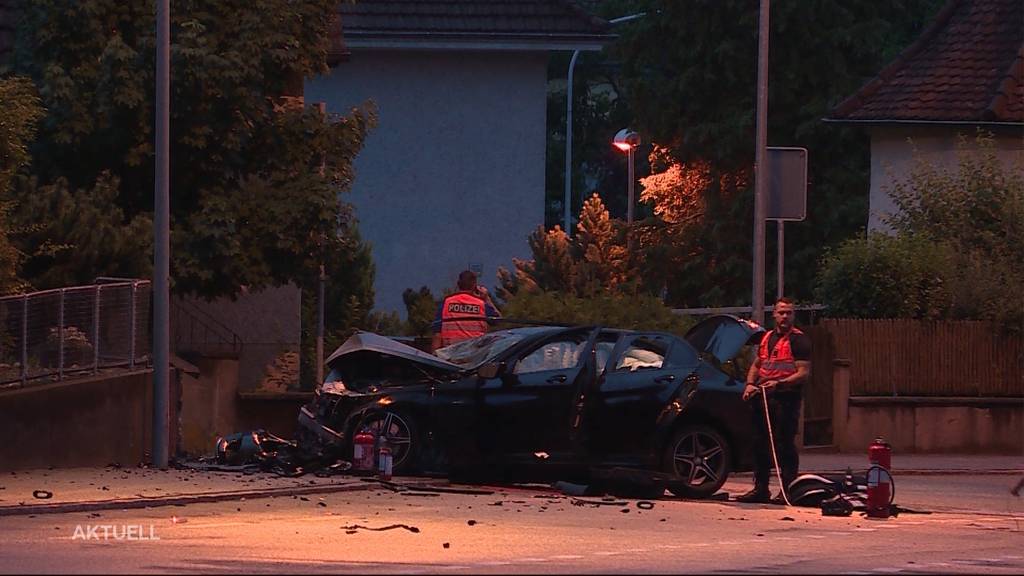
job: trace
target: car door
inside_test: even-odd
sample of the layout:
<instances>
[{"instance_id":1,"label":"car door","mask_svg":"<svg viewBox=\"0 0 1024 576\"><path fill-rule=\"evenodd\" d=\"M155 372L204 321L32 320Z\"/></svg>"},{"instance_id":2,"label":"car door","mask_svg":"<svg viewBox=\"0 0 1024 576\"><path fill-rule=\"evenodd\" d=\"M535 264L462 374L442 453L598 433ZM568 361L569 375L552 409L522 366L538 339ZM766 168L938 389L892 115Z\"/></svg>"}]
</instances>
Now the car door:
<instances>
[{"instance_id":1,"label":"car door","mask_svg":"<svg viewBox=\"0 0 1024 576\"><path fill-rule=\"evenodd\" d=\"M677 395L699 363L698 357L692 347L669 335L653 333L639 333L625 336L616 346L602 376L598 379L597 396L594 400L594 418L591 424L591 451L612 460L628 460L651 457L655 448L654 435L663 412Z\"/></svg>"},{"instance_id":2,"label":"car door","mask_svg":"<svg viewBox=\"0 0 1024 576\"><path fill-rule=\"evenodd\" d=\"M574 403L578 390L584 387L583 381L593 378L592 362L593 328L560 333L527 347L506 360L504 370L500 377L489 379L482 383L479 390L481 423L486 429L482 437L488 446L484 448L505 456L533 457L537 453L552 458L571 458L570 433Z\"/></svg>"}]
</instances>

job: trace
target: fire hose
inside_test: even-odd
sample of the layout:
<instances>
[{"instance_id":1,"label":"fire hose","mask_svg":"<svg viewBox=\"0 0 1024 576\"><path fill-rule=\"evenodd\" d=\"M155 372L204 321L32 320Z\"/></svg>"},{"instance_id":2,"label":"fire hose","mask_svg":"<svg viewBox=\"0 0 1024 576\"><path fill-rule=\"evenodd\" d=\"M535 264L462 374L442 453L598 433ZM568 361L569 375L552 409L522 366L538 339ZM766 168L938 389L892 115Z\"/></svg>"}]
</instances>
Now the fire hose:
<instances>
[{"instance_id":1,"label":"fire hose","mask_svg":"<svg viewBox=\"0 0 1024 576\"><path fill-rule=\"evenodd\" d=\"M763 399L764 412L773 462L783 498L787 506L793 506L788 497L788 486L785 486L782 479L780 467L775 446L774 436L771 424L771 418L766 391L762 384L760 394ZM891 506L894 500L895 492L894 482L891 473L884 467L873 462L866 473L870 484L870 480L873 476L876 483L881 481L883 475L888 479L889 491L888 505Z\"/></svg>"},{"instance_id":2,"label":"fire hose","mask_svg":"<svg viewBox=\"0 0 1024 576\"><path fill-rule=\"evenodd\" d=\"M784 485L782 479L776 451L774 437L771 424L771 418L768 403L767 392L762 385L760 394L763 400L765 420L766 421L773 462L783 498L787 506L792 506L788 497L788 487Z\"/></svg>"}]
</instances>

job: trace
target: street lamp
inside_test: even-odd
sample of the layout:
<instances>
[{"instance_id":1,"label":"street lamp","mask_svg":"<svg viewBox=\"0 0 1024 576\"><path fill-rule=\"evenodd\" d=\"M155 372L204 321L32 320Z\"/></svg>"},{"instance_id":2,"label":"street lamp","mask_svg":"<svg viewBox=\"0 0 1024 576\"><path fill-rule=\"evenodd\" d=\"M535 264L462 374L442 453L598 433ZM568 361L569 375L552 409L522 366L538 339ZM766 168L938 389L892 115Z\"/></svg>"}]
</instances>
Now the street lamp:
<instances>
[{"instance_id":1,"label":"street lamp","mask_svg":"<svg viewBox=\"0 0 1024 576\"><path fill-rule=\"evenodd\" d=\"M632 252L633 245L632 228L634 217L634 183L635 179L634 164L634 156L636 147L640 144L640 138L638 133L627 128L624 128L617 133L614 138L612 143L614 147L628 154L628 194L627 217L627 229L628 251Z\"/></svg>"},{"instance_id":2,"label":"street lamp","mask_svg":"<svg viewBox=\"0 0 1024 576\"><path fill-rule=\"evenodd\" d=\"M565 177L564 184L563 215L563 227L567 236L572 237L571 224L572 150L573 132L572 128L573 122L573 79L576 62L580 54L580 50L575 50L570 61L567 76L566 119ZM609 20L609 24L614 25L634 20L646 16L646 12L638 13Z\"/></svg>"}]
</instances>

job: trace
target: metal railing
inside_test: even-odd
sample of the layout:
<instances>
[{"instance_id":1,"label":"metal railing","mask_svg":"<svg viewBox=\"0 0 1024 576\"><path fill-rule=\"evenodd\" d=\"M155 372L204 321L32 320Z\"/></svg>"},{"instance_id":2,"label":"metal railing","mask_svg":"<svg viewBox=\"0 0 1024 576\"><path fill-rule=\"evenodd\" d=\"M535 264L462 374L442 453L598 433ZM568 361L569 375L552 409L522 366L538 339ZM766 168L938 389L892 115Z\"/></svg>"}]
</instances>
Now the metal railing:
<instances>
[{"instance_id":1,"label":"metal railing","mask_svg":"<svg viewBox=\"0 0 1024 576\"><path fill-rule=\"evenodd\" d=\"M149 280L123 279L97 279L97 284L55 289L0 298L0 387L26 386L30 381L47 380L62 380L71 374L94 373L103 368L122 367L132 368L150 363L150 308L151 288Z\"/></svg>"},{"instance_id":2,"label":"metal railing","mask_svg":"<svg viewBox=\"0 0 1024 576\"><path fill-rule=\"evenodd\" d=\"M197 352L216 355L223 354L236 357L240 355L243 345L242 338L230 328L187 300L176 298L171 300L170 309L172 351L180 352Z\"/></svg>"}]
</instances>

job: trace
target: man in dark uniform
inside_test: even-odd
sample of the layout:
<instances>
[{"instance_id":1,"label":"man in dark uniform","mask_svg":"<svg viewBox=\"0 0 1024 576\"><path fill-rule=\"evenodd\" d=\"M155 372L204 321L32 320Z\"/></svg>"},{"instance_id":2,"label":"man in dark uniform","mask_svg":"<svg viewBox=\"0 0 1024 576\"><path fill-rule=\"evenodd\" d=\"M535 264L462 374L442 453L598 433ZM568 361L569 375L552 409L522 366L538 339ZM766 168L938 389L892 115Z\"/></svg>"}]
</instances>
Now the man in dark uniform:
<instances>
[{"instance_id":1,"label":"man in dark uniform","mask_svg":"<svg viewBox=\"0 0 1024 576\"><path fill-rule=\"evenodd\" d=\"M764 335L758 349L758 353L748 372L743 397L751 406L753 430L754 476L754 489L736 498L738 502L784 504L782 490L775 498L771 498L769 488L772 460L770 444L762 394L766 395L780 473L784 490L798 476L799 458L795 440L799 425L803 383L810 377L811 345L810 338L794 326L794 306L790 299L783 297L776 301L773 312L776 327Z\"/></svg>"}]
</instances>

